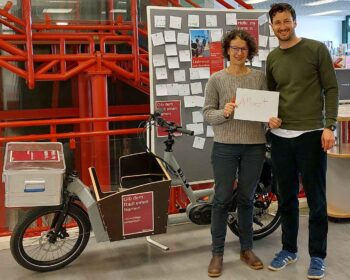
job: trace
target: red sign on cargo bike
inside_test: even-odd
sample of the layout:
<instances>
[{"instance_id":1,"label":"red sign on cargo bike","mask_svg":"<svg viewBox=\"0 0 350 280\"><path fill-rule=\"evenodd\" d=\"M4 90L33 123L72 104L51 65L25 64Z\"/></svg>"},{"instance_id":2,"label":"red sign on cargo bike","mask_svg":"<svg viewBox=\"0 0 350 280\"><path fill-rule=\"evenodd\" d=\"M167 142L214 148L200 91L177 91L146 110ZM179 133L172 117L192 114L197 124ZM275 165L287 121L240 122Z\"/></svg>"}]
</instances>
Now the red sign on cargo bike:
<instances>
[{"instance_id":1,"label":"red sign on cargo bike","mask_svg":"<svg viewBox=\"0 0 350 280\"><path fill-rule=\"evenodd\" d=\"M150 232L154 231L154 214L153 191L150 192L138 193L126 195L122 195L122 216L123 232L123 236L135 234L139 233Z\"/></svg>"}]
</instances>

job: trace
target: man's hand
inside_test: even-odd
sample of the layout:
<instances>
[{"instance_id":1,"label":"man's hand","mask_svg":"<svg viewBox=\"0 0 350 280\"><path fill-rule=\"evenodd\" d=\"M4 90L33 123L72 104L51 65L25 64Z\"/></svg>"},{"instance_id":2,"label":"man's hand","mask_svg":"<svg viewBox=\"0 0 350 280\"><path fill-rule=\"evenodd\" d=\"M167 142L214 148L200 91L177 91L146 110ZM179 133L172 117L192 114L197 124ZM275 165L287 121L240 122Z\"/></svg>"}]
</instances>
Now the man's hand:
<instances>
[{"instance_id":1,"label":"man's hand","mask_svg":"<svg viewBox=\"0 0 350 280\"><path fill-rule=\"evenodd\" d=\"M269 120L268 125L268 127L273 129L276 128L280 127L282 123L282 120L279 118L275 117L271 117Z\"/></svg>"},{"instance_id":2,"label":"man's hand","mask_svg":"<svg viewBox=\"0 0 350 280\"><path fill-rule=\"evenodd\" d=\"M329 149L333 148L335 144L335 136L333 131L327 128L324 128L323 132L321 137L322 147L325 152Z\"/></svg>"}]
</instances>

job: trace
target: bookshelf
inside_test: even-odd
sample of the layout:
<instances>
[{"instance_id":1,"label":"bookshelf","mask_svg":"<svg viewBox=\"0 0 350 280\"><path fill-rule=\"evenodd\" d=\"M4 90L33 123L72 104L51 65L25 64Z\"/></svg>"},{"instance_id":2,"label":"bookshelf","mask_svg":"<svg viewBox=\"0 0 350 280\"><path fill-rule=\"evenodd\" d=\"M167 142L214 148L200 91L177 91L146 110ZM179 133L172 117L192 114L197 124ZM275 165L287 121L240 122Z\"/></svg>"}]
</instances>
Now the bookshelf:
<instances>
[{"instance_id":1,"label":"bookshelf","mask_svg":"<svg viewBox=\"0 0 350 280\"><path fill-rule=\"evenodd\" d=\"M327 158L328 162L327 171L327 188L328 216L334 218L350 218L350 171L350 135L349 131L350 117L350 104L341 104L339 107L339 112L337 134L337 145L332 149L327 152Z\"/></svg>"}]
</instances>

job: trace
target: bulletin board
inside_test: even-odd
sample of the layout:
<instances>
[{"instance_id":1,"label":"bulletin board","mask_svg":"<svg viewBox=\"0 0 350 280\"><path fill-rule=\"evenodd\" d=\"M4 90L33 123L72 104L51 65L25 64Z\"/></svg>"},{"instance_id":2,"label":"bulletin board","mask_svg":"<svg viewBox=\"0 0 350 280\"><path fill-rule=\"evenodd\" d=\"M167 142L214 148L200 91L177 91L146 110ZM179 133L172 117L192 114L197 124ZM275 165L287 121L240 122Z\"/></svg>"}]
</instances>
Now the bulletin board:
<instances>
[{"instance_id":1,"label":"bulletin board","mask_svg":"<svg viewBox=\"0 0 350 280\"><path fill-rule=\"evenodd\" d=\"M184 128L195 130L195 136L179 135L175 138L174 153L176 158L183 170L189 182L203 182L213 180L213 175L211 163L211 153L213 142L213 135L212 128L203 120L202 109L204 102L204 93L206 84L211 74L227 67L227 59L223 57L221 43L222 35L235 28L243 29L251 33L258 43L259 52L250 66L264 71L266 58L271 49L278 46L278 41L269 26L267 10L225 9L157 7L147 6L148 39L150 70L150 86L151 112L161 110L164 119L180 124ZM166 133L158 129L153 131L151 136L152 144L151 148L159 157L163 155Z\"/></svg>"}]
</instances>

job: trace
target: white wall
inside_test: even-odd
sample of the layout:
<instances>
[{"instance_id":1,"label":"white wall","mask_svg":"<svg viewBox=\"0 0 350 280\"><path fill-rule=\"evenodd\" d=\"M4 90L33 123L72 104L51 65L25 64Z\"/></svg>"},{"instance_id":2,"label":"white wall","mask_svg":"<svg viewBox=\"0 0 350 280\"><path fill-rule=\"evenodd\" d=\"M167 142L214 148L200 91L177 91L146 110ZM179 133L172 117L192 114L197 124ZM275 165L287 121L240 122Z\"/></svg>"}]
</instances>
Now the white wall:
<instances>
[{"instance_id":1,"label":"white wall","mask_svg":"<svg viewBox=\"0 0 350 280\"><path fill-rule=\"evenodd\" d=\"M311 16L299 17L297 15L297 23L296 34L300 37L304 37L321 41L333 41L333 46L337 47L342 41L342 20L345 20L341 17L329 17L321 16L315 17Z\"/></svg>"}]
</instances>

